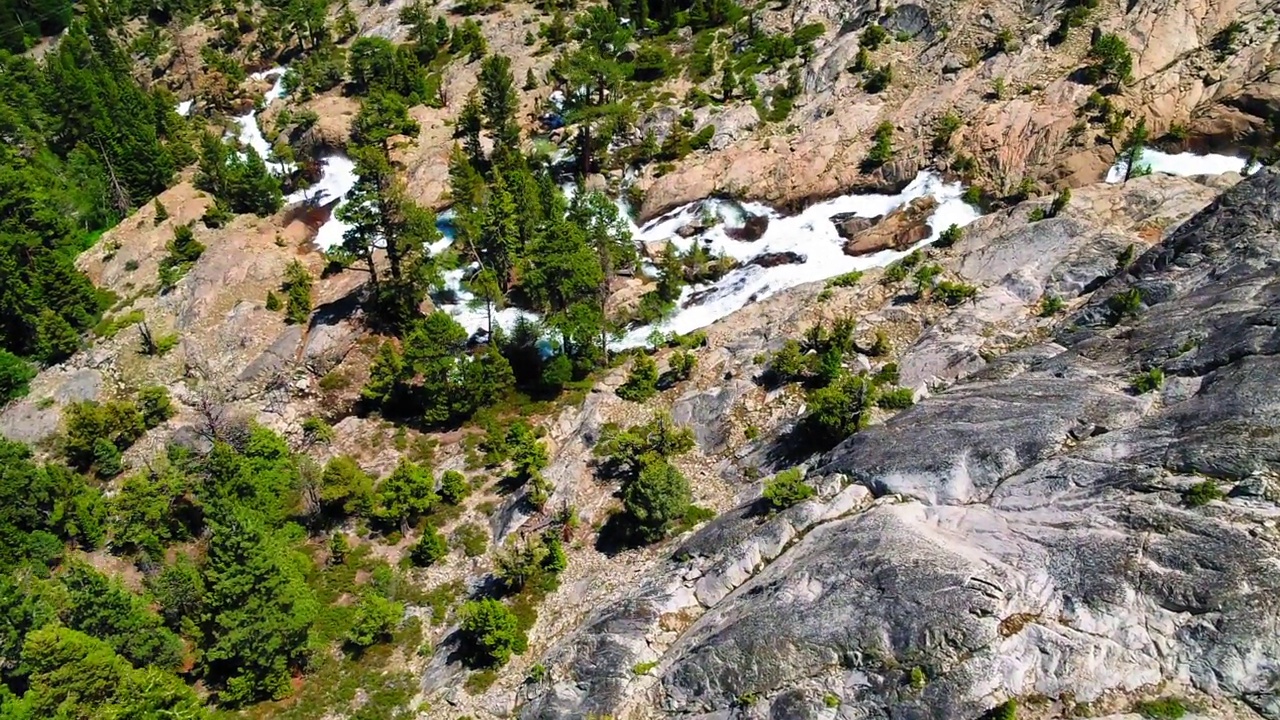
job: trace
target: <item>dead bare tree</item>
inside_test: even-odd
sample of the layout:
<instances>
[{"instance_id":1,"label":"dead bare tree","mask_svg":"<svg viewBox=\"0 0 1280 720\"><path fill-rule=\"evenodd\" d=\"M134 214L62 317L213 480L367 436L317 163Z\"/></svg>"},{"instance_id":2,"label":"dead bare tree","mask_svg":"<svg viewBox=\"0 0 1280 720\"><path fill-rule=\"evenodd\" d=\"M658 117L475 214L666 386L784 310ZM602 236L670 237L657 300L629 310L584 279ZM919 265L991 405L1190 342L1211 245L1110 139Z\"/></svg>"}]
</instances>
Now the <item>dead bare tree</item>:
<instances>
[{"instance_id":1,"label":"dead bare tree","mask_svg":"<svg viewBox=\"0 0 1280 720\"><path fill-rule=\"evenodd\" d=\"M109 156L106 151L100 139L97 142L100 153L107 167L111 184L113 205L122 216L127 214L131 206L131 200L126 189L121 185L115 172Z\"/></svg>"}]
</instances>

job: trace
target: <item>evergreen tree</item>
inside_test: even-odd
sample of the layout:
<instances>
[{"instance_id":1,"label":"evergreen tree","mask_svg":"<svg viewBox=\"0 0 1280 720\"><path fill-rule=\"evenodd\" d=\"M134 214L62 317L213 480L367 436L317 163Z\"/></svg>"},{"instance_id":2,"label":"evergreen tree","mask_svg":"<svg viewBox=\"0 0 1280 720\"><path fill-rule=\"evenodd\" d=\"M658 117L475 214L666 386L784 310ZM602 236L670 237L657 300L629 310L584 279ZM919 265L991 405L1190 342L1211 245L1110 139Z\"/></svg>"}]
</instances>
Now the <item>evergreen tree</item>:
<instances>
[{"instance_id":1,"label":"evergreen tree","mask_svg":"<svg viewBox=\"0 0 1280 720\"><path fill-rule=\"evenodd\" d=\"M476 247L481 265L492 272L500 289L504 292L510 289L514 281L513 272L522 253L516 205L502 175L495 170L489 185L489 190Z\"/></svg>"},{"instance_id":2,"label":"evergreen tree","mask_svg":"<svg viewBox=\"0 0 1280 720\"><path fill-rule=\"evenodd\" d=\"M421 538L412 548L410 552L410 558L414 565L421 567L428 567L443 559L448 553L448 547L445 539L434 526L428 524L424 530Z\"/></svg>"},{"instance_id":3,"label":"evergreen tree","mask_svg":"<svg viewBox=\"0 0 1280 720\"><path fill-rule=\"evenodd\" d=\"M479 80L483 102L484 125L492 132L496 148L505 153L515 153L518 149L520 138L520 131L515 119L519 104L519 97L515 88L510 59L503 55L491 55L483 61L479 76Z\"/></svg>"},{"instance_id":4,"label":"evergreen tree","mask_svg":"<svg viewBox=\"0 0 1280 720\"><path fill-rule=\"evenodd\" d=\"M294 324L303 324L307 322L312 308L311 296L313 283L311 274L301 262L295 259L286 267L285 278L281 288L286 298L285 312L287 322Z\"/></svg>"},{"instance_id":5,"label":"evergreen tree","mask_svg":"<svg viewBox=\"0 0 1280 720\"><path fill-rule=\"evenodd\" d=\"M27 394L29 381L37 375L35 369L27 362L21 358L5 350L0 349L0 406L13 399L21 397Z\"/></svg>"},{"instance_id":6,"label":"evergreen tree","mask_svg":"<svg viewBox=\"0 0 1280 720\"><path fill-rule=\"evenodd\" d=\"M481 131L484 125L485 113L481 108L479 95L473 90L468 96L460 112L455 125L454 137L462 139L468 157L472 165L476 167L484 167L485 159L480 138Z\"/></svg>"},{"instance_id":7,"label":"evergreen tree","mask_svg":"<svg viewBox=\"0 0 1280 720\"><path fill-rule=\"evenodd\" d=\"M376 515L385 523L398 526L403 531L414 520L428 513L439 499L435 492L435 481L429 469L402 458L396 467L377 489L376 500Z\"/></svg>"},{"instance_id":8,"label":"evergreen tree","mask_svg":"<svg viewBox=\"0 0 1280 720\"><path fill-rule=\"evenodd\" d=\"M622 491L624 509L635 524L638 534L647 541L659 540L666 535L670 527L687 513L691 503L691 492L687 481L679 470L664 460L656 460L644 464L636 478L632 481L624 484Z\"/></svg>"},{"instance_id":9,"label":"evergreen tree","mask_svg":"<svg viewBox=\"0 0 1280 720\"><path fill-rule=\"evenodd\" d=\"M237 507L213 525L204 577L206 589L203 628L208 641L202 656L200 671L219 691L219 702L232 707L263 698L281 698L289 693L291 672L303 662L310 627L316 615L316 602L290 549L267 529L258 513Z\"/></svg>"}]
</instances>

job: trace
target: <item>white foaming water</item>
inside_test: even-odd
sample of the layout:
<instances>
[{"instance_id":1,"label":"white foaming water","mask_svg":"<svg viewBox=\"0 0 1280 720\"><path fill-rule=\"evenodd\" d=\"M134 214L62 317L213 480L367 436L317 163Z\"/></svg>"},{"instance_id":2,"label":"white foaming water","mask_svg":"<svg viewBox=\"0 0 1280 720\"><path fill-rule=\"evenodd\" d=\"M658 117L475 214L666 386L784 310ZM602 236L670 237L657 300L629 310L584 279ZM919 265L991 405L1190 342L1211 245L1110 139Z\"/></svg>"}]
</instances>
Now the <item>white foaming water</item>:
<instances>
[{"instance_id":1,"label":"white foaming water","mask_svg":"<svg viewBox=\"0 0 1280 720\"><path fill-rule=\"evenodd\" d=\"M321 174L319 180L308 188L298 190L286 197L286 203L308 202L318 205L325 205L337 200L329 219L318 229L314 242L321 251L327 251L342 243L344 234L349 226L337 218L337 209L343 205L347 194L352 190L358 178L354 162L344 155L337 154L324 157L321 161Z\"/></svg>"},{"instance_id":2,"label":"white foaming water","mask_svg":"<svg viewBox=\"0 0 1280 720\"><path fill-rule=\"evenodd\" d=\"M1138 166L1149 166L1152 172L1180 176L1213 175L1231 172L1244 173L1248 163L1246 159L1227 155L1215 154L1198 155L1193 153L1168 154L1151 148L1144 148ZM1119 159L1110 169L1105 179L1107 183L1118 183L1124 181L1128 165L1124 159Z\"/></svg>"},{"instance_id":3,"label":"white foaming water","mask_svg":"<svg viewBox=\"0 0 1280 720\"><path fill-rule=\"evenodd\" d=\"M750 214L769 216L770 222L763 236L754 242L737 241L727 236L723 223L693 238L680 238L675 231L700 216L705 207L728 223L739 224L744 221L735 203L718 200L698 201L648 223L635 234L639 242L668 240L684 251L696 241L745 263L765 253L794 252L805 258L803 262L769 268L747 265L732 271L713 285L685 288L675 314L659 324L630 330L616 345L621 348L644 345L652 331L687 333L707 326L753 302L802 284L826 279L851 271L886 265L915 249L933 242L950 225L964 226L979 217L975 209L960 199L964 188L958 183L945 183L935 174L922 172L898 195L846 195L813 205L797 215L785 217L763 204L743 202L740 207ZM867 218L882 215L926 194L938 199L938 206L929 218L930 236L905 251L885 251L858 257L844 255L843 244L830 217L844 212ZM696 293L699 297L696 303L689 302Z\"/></svg>"},{"instance_id":4,"label":"white foaming water","mask_svg":"<svg viewBox=\"0 0 1280 720\"><path fill-rule=\"evenodd\" d=\"M178 103L175 109L179 115L185 117L189 115L192 109L195 100L186 100Z\"/></svg>"},{"instance_id":5,"label":"white foaming water","mask_svg":"<svg viewBox=\"0 0 1280 720\"><path fill-rule=\"evenodd\" d=\"M437 306L451 316L472 335L479 331L489 331L489 315L483 302L477 300L474 294L464 289L461 282L464 276L476 270L477 266L473 264L469 268L452 270L444 273L444 288L446 293L452 294L454 302L450 303L439 302ZM522 317L535 322L541 319L536 314L513 307L493 311L493 324L510 331Z\"/></svg>"},{"instance_id":6,"label":"white foaming water","mask_svg":"<svg viewBox=\"0 0 1280 720\"><path fill-rule=\"evenodd\" d=\"M271 155L271 145L266 139L258 123L256 111L251 110L244 115L233 118L239 127L238 139L245 145L252 148L266 161ZM274 75L275 79L273 85L264 95L263 108L284 95L283 84L285 69L278 67L251 74L250 77L255 80L262 80ZM284 162L275 164L268 162L269 169L276 174L281 174L289 168Z\"/></svg>"}]
</instances>

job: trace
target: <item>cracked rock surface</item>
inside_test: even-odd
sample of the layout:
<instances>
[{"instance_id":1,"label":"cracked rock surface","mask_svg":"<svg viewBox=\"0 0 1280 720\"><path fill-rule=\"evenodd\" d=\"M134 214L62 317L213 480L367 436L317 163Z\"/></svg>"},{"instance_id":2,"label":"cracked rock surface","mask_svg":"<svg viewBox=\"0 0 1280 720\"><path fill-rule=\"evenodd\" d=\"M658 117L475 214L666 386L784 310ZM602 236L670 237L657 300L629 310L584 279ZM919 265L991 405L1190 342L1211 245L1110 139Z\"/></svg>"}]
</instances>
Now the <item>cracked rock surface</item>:
<instances>
[{"instance_id":1,"label":"cracked rock surface","mask_svg":"<svg viewBox=\"0 0 1280 720\"><path fill-rule=\"evenodd\" d=\"M1273 493L1280 449L1280 172L1266 171L1244 181L1139 257L1130 269L1104 283L1050 338L1004 354L881 425L871 427L809 462L818 497L776 515L761 516L750 502L698 530L623 601L598 610L545 657L554 679L534 693L521 718L565 718L607 713L624 716L827 718L976 718L1012 696L1085 702L1158 687L1197 692L1238 702L1238 717L1280 718L1280 512ZM1227 496L1194 508L1184 500L1187 489L1213 481ZM1132 377L1154 366L1165 372L1163 388L1141 395L1132 388ZM1111 299L1136 288L1143 301L1137 314L1120 315ZM635 664L657 662L637 675ZM912 683L915 667L926 682Z\"/></svg>"}]
</instances>

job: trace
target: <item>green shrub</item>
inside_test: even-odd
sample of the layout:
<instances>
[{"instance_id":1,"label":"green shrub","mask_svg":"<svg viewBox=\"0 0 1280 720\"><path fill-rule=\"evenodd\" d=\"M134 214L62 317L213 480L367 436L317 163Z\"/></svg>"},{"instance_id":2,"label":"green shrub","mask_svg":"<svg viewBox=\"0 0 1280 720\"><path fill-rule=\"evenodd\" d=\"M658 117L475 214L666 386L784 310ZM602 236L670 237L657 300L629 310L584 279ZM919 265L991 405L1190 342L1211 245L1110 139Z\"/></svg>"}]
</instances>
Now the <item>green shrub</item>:
<instances>
[{"instance_id":1,"label":"green shrub","mask_svg":"<svg viewBox=\"0 0 1280 720\"><path fill-rule=\"evenodd\" d=\"M887 63L871 71L867 76L863 83L863 88L867 93L876 94L882 92L888 88L892 82L894 77L894 71L891 63Z\"/></svg>"},{"instance_id":2,"label":"green shrub","mask_svg":"<svg viewBox=\"0 0 1280 720\"><path fill-rule=\"evenodd\" d=\"M0 349L0 406L10 401L26 395L29 389L29 383L37 374L35 368L25 360L5 350Z\"/></svg>"},{"instance_id":3,"label":"green shrub","mask_svg":"<svg viewBox=\"0 0 1280 720\"><path fill-rule=\"evenodd\" d=\"M457 470L447 470L441 477L439 495L443 501L451 505L457 505L470 493L470 487L465 476Z\"/></svg>"},{"instance_id":4,"label":"green shrub","mask_svg":"<svg viewBox=\"0 0 1280 720\"><path fill-rule=\"evenodd\" d=\"M282 308L282 304L279 298L274 291L268 291L267 297L265 303L265 309L271 312L277 312Z\"/></svg>"},{"instance_id":5,"label":"green shrub","mask_svg":"<svg viewBox=\"0 0 1280 720\"><path fill-rule=\"evenodd\" d=\"M558 576L567 566L567 558L557 532L553 530L519 543L509 540L507 546L496 556L494 574L508 593L518 593L530 586L543 593L554 590L558 582Z\"/></svg>"},{"instance_id":6,"label":"green shrub","mask_svg":"<svg viewBox=\"0 0 1280 720\"><path fill-rule=\"evenodd\" d=\"M957 224L952 224L940 234L938 239L934 242L934 246L940 248L947 248L952 246L963 237L963 230Z\"/></svg>"},{"instance_id":7,"label":"green shrub","mask_svg":"<svg viewBox=\"0 0 1280 720\"><path fill-rule=\"evenodd\" d=\"M835 443L866 427L870 420L870 411L876 400L876 390L874 385L866 376L843 373L827 386L813 391L808 396L809 412L805 419L805 425L819 438L828 442Z\"/></svg>"},{"instance_id":8,"label":"green shrub","mask_svg":"<svg viewBox=\"0 0 1280 720\"><path fill-rule=\"evenodd\" d=\"M772 512L780 511L795 505L815 495L815 489L803 481L801 471L797 468L792 468L777 474L765 484L762 497Z\"/></svg>"},{"instance_id":9,"label":"green shrub","mask_svg":"<svg viewBox=\"0 0 1280 720\"><path fill-rule=\"evenodd\" d=\"M910 671L910 675L909 679L911 687L916 690L923 689L927 683L928 679L923 669L919 666L913 666Z\"/></svg>"},{"instance_id":10,"label":"green shrub","mask_svg":"<svg viewBox=\"0 0 1280 720\"><path fill-rule=\"evenodd\" d=\"M177 347L180 341L178 333L170 333L158 336L153 336L148 328L144 325L142 329L142 351L145 355L162 357Z\"/></svg>"},{"instance_id":11,"label":"green shrub","mask_svg":"<svg viewBox=\"0 0 1280 720\"><path fill-rule=\"evenodd\" d=\"M1006 79L1002 76L998 76L993 79L992 90L992 96L997 100L1004 100L1006 93Z\"/></svg>"},{"instance_id":12,"label":"green shrub","mask_svg":"<svg viewBox=\"0 0 1280 720\"><path fill-rule=\"evenodd\" d=\"M1017 720L1017 704L1016 700L1011 698L1004 703L993 710L991 714L991 720Z\"/></svg>"},{"instance_id":13,"label":"green shrub","mask_svg":"<svg viewBox=\"0 0 1280 720\"><path fill-rule=\"evenodd\" d=\"M1064 188L1055 198L1052 203L1046 214L1047 217L1056 217L1065 209L1070 202L1071 198L1071 193L1070 188Z\"/></svg>"},{"instance_id":14,"label":"green shrub","mask_svg":"<svg viewBox=\"0 0 1280 720\"><path fill-rule=\"evenodd\" d=\"M1103 80L1118 82L1125 82L1131 77L1133 66L1132 54L1124 40L1117 35L1109 33L1105 33L1098 36L1092 44L1088 56L1091 64L1087 70L1092 82Z\"/></svg>"},{"instance_id":15,"label":"green shrub","mask_svg":"<svg viewBox=\"0 0 1280 720\"><path fill-rule=\"evenodd\" d=\"M828 280L825 287L840 287L842 288L855 286L865 274L861 271L855 270L837 276Z\"/></svg>"},{"instance_id":16,"label":"green shrub","mask_svg":"<svg viewBox=\"0 0 1280 720\"><path fill-rule=\"evenodd\" d=\"M1137 703L1134 708L1140 715L1153 720L1177 720L1185 715L1189 710L1180 699L1169 697L1165 698Z\"/></svg>"},{"instance_id":17,"label":"green shrub","mask_svg":"<svg viewBox=\"0 0 1280 720\"><path fill-rule=\"evenodd\" d=\"M689 141L690 149L697 150L705 148L709 145L715 134L715 126L709 125L699 130Z\"/></svg>"},{"instance_id":18,"label":"green shrub","mask_svg":"<svg viewBox=\"0 0 1280 720\"><path fill-rule=\"evenodd\" d=\"M1161 368L1157 367L1152 367L1147 371L1138 375L1133 378L1132 383L1133 388L1137 393L1142 394L1158 390L1164 385L1164 374Z\"/></svg>"},{"instance_id":19,"label":"green shrub","mask_svg":"<svg viewBox=\"0 0 1280 720\"><path fill-rule=\"evenodd\" d=\"M1108 301L1108 306L1113 324L1128 318L1137 317L1141 311L1143 302L1141 291L1137 288L1130 288L1112 296Z\"/></svg>"},{"instance_id":20,"label":"green shrub","mask_svg":"<svg viewBox=\"0 0 1280 720\"><path fill-rule=\"evenodd\" d=\"M658 661L650 661L648 662L641 662L633 666L632 671L634 675L639 676L646 675L659 664Z\"/></svg>"},{"instance_id":21,"label":"green shrub","mask_svg":"<svg viewBox=\"0 0 1280 720\"><path fill-rule=\"evenodd\" d=\"M1016 42L1012 30L1008 28L1001 28L998 32L992 46L992 50L993 54L1006 53L1016 50Z\"/></svg>"},{"instance_id":22,"label":"green shrub","mask_svg":"<svg viewBox=\"0 0 1280 720\"><path fill-rule=\"evenodd\" d=\"M1207 504L1212 501L1224 499L1225 495L1218 486L1216 481L1210 478L1202 481L1194 485L1183 494L1184 503L1189 507L1199 507Z\"/></svg>"},{"instance_id":23,"label":"green shrub","mask_svg":"<svg viewBox=\"0 0 1280 720\"><path fill-rule=\"evenodd\" d=\"M883 409L904 409L910 407L914 404L914 392L908 388L895 388L890 390L881 392L878 396L876 402L877 406Z\"/></svg>"},{"instance_id":24,"label":"green shrub","mask_svg":"<svg viewBox=\"0 0 1280 720\"><path fill-rule=\"evenodd\" d=\"M118 475L122 469L122 456L116 445L106 438L100 437L93 441L93 469L99 476L108 478Z\"/></svg>"},{"instance_id":25,"label":"green shrub","mask_svg":"<svg viewBox=\"0 0 1280 720\"><path fill-rule=\"evenodd\" d=\"M825 693L823 700L825 706L829 708L837 708L841 703L839 697L833 693Z\"/></svg>"},{"instance_id":26,"label":"green shrub","mask_svg":"<svg viewBox=\"0 0 1280 720\"><path fill-rule=\"evenodd\" d=\"M662 539L674 524L683 518L691 506L692 496L688 482L680 471L668 462L660 459L645 462L635 478L623 485L622 496L624 509L636 528L638 536L650 542Z\"/></svg>"},{"instance_id":27,"label":"green shrub","mask_svg":"<svg viewBox=\"0 0 1280 720\"><path fill-rule=\"evenodd\" d=\"M894 127L891 122L885 121L877 126L873 136L874 143L864 162L864 166L870 169L878 168L890 160L894 155L893 144Z\"/></svg>"},{"instance_id":28,"label":"green shrub","mask_svg":"<svg viewBox=\"0 0 1280 720\"><path fill-rule=\"evenodd\" d=\"M366 648L383 641L389 640L393 632L404 616L404 606L375 593L367 593L360 600L355 609L353 624L346 634L346 640L349 644L358 648Z\"/></svg>"},{"instance_id":29,"label":"green shrub","mask_svg":"<svg viewBox=\"0 0 1280 720\"><path fill-rule=\"evenodd\" d=\"M768 373L774 382L781 383L796 381L804 376L808 368L808 362L803 352L799 342L793 339L788 339L779 350L775 352L769 360Z\"/></svg>"},{"instance_id":30,"label":"green shrub","mask_svg":"<svg viewBox=\"0 0 1280 720\"><path fill-rule=\"evenodd\" d=\"M410 559L413 564L419 567L428 567L442 560L448 553L448 546L446 540L434 525L428 524L424 529L421 538L415 543L410 552Z\"/></svg>"},{"instance_id":31,"label":"green shrub","mask_svg":"<svg viewBox=\"0 0 1280 720\"><path fill-rule=\"evenodd\" d=\"M519 621L515 614L498 600L484 599L465 603L461 611L462 620L460 628L461 640L469 665L473 667L499 667L505 664L513 654L523 653L528 643L519 628Z\"/></svg>"},{"instance_id":32,"label":"green shrub","mask_svg":"<svg viewBox=\"0 0 1280 720\"><path fill-rule=\"evenodd\" d=\"M321 418L312 416L305 419L302 425L303 435L309 442L320 443L327 443L332 441L335 437L335 432L332 426Z\"/></svg>"},{"instance_id":33,"label":"green shrub","mask_svg":"<svg viewBox=\"0 0 1280 720\"><path fill-rule=\"evenodd\" d=\"M961 199L968 204L980 209L984 208L986 200L984 189L979 185L975 184L967 187L963 194Z\"/></svg>"},{"instance_id":34,"label":"green shrub","mask_svg":"<svg viewBox=\"0 0 1280 720\"><path fill-rule=\"evenodd\" d=\"M953 306L977 296L977 288L969 284L944 280L935 285L933 291L933 297L949 306Z\"/></svg>"},{"instance_id":35,"label":"green shrub","mask_svg":"<svg viewBox=\"0 0 1280 720\"><path fill-rule=\"evenodd\" d=\"M175 227L173 238L166 244L167 254L159 263L159 277L161 289L166 291L172 288L176 283L201 256L205 250L205 246L194 238L194 234L190 225L180 225Z\"/></svg>"},{"instance_id":36,"label":"green shrub","mask_svg":"<svg viewBox=\"0 0 1280 720\"><path fill-rule=\"evenodd\" d=\"M658 373L656 364L652 357L642 353L636 356L633 363L626 381L617 389L616 394L623 399L634 402L642 402L657 394Z\"/></svg>"},{"instance_id":37,"label":"green shrub","mask_svg":"<svg viewBox=\"0 0 1280 720\"><path fill-rule=\"evenodd\" d=\"M897 363L890 362L885 364L881 369L877 371L873 377L873 381L876 386L895 385L900 381L900 373Z\"/></svg>"},{"instance_id":38,"label":"green shrub","mask_svg":"<svg viewBox=\"0 0 1280 720\"><path fill-rule=\"evenodd\" d=\"M281 288L286 298L286 321L291 324L303 324L308 320L312 307L311 295L313 282L310 272L298 260L293 260L286 269L285 278Z\"/></svg>"},{"instance_id":39,"label":"green shrub","mask_svg":"<svg viewBox=\"0 0 1280 720\"><path fill-rule=\"evenodd\" d=\"M696 357L692 352L684 351L677 351L670 356L669 365L672 376L676 381L688 380L696 366L697 361Z\"/></svg>"},{"instance_id":40,"label":"green shrub","mask_svg":"<svg viewBox=\"0 0 1280 720\"><path fill-rule=\"evenodd\" d=\"M1039 311L1038 313L1040 317L1050 317L1059 313L1065 308L1065 301L1059 296L1050 294L1046 294L1042 299Z\"/></svg>"},{"instance_id":41,"label":"green shrub","mask_svg":"<svg viewBox=\"0 0 1280 720\"><path fill-rule=\"evenodd\" d=\"M161 386L145 386L138 391L135 402L145 428L150 429L157 427L176 414L176 410L173 406L168 390Z\"/></svg>"},{"instance_id":42,"label":"green shrub","mask_svg":"<svg viewBox=\"0 0 1280 720\"><path fill-rule=\"evenodd\" d=\"M878 24L872 24L865 28L860 38L860 46L871 51L877 50L889 37L889 33L885 28Z\"/></svg>"},{"instance_id":43,"label":"green shrub","mask_svg":"<svg viewBox=\"0 0 1280 720\"><path fill-rule=\"evenodd\" d=\"M886 332L882 329L876 329L872 346L867 349L867 355L874 357L882 357L889 354L892 350L892 345Z\"/></svg>"}]
</instances>

